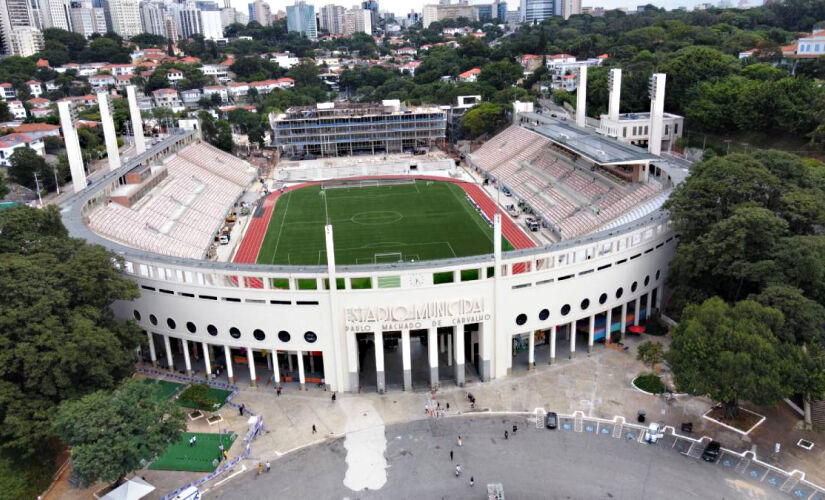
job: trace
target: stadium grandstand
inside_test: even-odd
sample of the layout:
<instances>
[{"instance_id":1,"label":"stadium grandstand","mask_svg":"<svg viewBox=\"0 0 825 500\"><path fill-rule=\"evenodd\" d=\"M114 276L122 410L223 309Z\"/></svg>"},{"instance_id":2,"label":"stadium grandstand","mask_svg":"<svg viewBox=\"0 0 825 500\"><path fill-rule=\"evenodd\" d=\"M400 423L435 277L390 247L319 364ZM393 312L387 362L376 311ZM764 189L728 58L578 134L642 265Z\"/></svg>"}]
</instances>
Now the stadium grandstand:
<instances>
[{"instance_id":1,"label":"stadium grandstand","mask_svg":"<svg viewBox=\"0 0 825 500\"><path fill-rule=\"evenodd\" d=\"M525 113L521 115L522 123L513 125L494 137L468 156L468 162L490 182L512 194L526 210L536 215L558 240L571 239L605 227L617 219L637 219L660 208L669 195L672 181L663 171L652 164L656 157L640 149L535 113Z\"/></svg>"},{"instance_id":2,"label":"stadium grandstand","mask_svg":"<svg viewBox=\"0 0 825 500\"><path fill-rule=\"evenodd\" d=\"M141 249L166 255L199 259L205 257L209 247L232 206L255 177L255 170L249 163L202 142L197 142L182 149L164 160L160 165L136 166L123 176L121 185L109 193L109 200L89 213L88 226L105 237Z\"/></svg>"}]
</instances>

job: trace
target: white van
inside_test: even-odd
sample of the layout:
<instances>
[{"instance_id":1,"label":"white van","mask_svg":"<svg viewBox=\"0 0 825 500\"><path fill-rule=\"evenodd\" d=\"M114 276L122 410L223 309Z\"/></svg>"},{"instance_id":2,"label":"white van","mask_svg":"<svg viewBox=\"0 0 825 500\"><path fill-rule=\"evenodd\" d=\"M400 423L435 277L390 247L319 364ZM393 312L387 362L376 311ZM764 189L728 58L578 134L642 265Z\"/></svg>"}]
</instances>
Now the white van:
<instances>
[{"instance_id":1,"label":"white van","mask_svg":"<svg viewBox=\"0 0 825 500\"><path fill-rule=\"evenodd\" d=\"M229 243L230 241L230 236L228 233L220 236L219 241L221 245L225 245Z\"/></svg>"}]
</instances>

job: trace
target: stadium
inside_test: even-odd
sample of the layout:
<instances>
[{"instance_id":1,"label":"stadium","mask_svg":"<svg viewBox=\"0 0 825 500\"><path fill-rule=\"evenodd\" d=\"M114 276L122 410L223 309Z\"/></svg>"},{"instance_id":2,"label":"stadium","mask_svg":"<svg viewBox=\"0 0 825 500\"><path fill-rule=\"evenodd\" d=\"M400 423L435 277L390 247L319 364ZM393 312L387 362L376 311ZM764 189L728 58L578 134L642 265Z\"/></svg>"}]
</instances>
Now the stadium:
<instances>
[{"instance_id":1,"label":"stadium","mask_svg":"<svg viewBox=\"0 0 825 500\"><path fill-rule=\"evenodd\" d=\"M138 155L120 163L115 144L107 174L87 187L68 109L63 124L76 192L61 205L64 222L72 235L106 247L122 258L122 269L140 285L140 298L114 305L118 316L135 321L147 334L146 361L172 369L209 374L251 384L315 384L333 391L410 390L487 381L591 351L596 345L619 341L628 329L646 318L662 304L668 265L678 241L662 206L671 191L687 174L653 154L582 127L549 117L517 104L512 125L457 161L434 148L440 140L430 114L420 137L412 124L398 129L405 139L399 150L364 140L368 155L284 160L271 175L202 141L197 130L179 130L149 146L144 139L133 88L129 97ZM386 123L405 111L385 102ZM103 112L104 131L113 130L111 116ZM98 94L102 109L108 106L106 93ZM289 147L299 150L304 142L293 141Z\"/></svg>"}]
</instances>

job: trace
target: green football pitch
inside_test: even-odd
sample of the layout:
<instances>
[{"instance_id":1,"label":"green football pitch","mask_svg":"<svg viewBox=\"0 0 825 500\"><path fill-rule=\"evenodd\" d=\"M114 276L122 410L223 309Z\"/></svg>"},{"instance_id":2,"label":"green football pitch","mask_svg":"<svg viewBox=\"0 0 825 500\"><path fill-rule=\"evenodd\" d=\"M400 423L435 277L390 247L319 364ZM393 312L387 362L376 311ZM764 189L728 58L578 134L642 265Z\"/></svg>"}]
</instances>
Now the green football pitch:
<instances>
[{"instance_id":1,"label":"green football pitch","mask_svg":"<svg viewBox=\"0 0 825 500\"><path fill-rule=\"evenodd\" d=\"M448 182L418 180L413 183L336 187L311 186L287 192L278 198L257 261L261 264L324 265L326 261L324 226L328 221L333 226L336 263L346 265L439 259L493 253L493 230L472 205L461 186ZM504 250L512 248L503 240Z\"/></svg>"},{"instance_id":2,"label":"green football pitch","mask_svg":"<svg viewBox=\"0 0 825 500\"><path fill-rule=\"evenodd\" d=\"M220 445L222 444L227 451L231 448L236 436L232 434L204 433L197 433L183 432L180 440L169 445L165 451L148 466L150 470L163 470L205 472L210 472L214 470L216 461L220 462ZM189 445L189 439L193 436L197 437L195 444Z\"/></svg>"}]
</instances>

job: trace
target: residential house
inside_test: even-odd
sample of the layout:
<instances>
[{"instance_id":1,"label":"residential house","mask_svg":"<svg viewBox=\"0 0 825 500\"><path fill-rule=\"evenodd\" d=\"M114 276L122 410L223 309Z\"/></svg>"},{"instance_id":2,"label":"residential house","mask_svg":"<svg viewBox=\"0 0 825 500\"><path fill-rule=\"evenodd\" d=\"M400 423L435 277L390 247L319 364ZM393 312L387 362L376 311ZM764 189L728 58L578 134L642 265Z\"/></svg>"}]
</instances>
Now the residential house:
<instances>
[{"instance_id":1,"label":"residential house","mask_svg":"<svg viewBox=\"0 0 825 500\"><path fill-rule=\"evenodd\" d=\"M30 107L30 113L33 118L44 118L53 115L54 111L51 106L51 101L48 99L39 97L30 99L26 102Z\"/></svg>"},{"instance_id":2,"label":"residential house","mask_svg":"<svg viewBox=\"0 0 825 500\"><path fill-rule=\"evenodd\" d=\"M27 134L19 133L13 133L0 137L0 166L6 167L10 166L10 158L16 149L28 147L34 150L39 156L45 156L45 148L42 138L33 138Z\"/></svg>"},{"instance_id":3,"label":"residential house","mask_svg":"<svg viewBox=\"0 0 825 500\"><path fill-rule=\"evenodd\" d=\"M269 54L269 61L278 64L280 68L289 69L299 63L299 58L292 55L288 52L284 53L273 53ZM262 56L266 58L266 55Z\"/></svg>"},{"instance_id":4,"label":"residential house","mask_svg":"<svg viewBox=\"0 0 825 500\"><path fill-rule=\"evenodd\" d=\"M34 97L40 97L44 92L42 84L36 80L30 80L26 82L29 88L29 93Z\"/></svg>"},{"instance_id":5,"label":"residential house","mask_svg":"<svg viewBox=\"0 0 825 500\"><path fill-rule=\"evenodd\" d=\"M113 86L117 83L115 77L110 74L98 74L98 75L89 76L88 80L94 92L98 92L108 90L109 86Z\"/></svg>"},{"instance_id":6,"label":"residential house","mask_svg":"<svg viewBox=\"0 0 825 500\"><path fill-rule=\"evenodd\" d=\"M16 99L17 95L17 91L14 88L11 83L0 83L0 96L3 100L7 100Z\"/></svg>"},{"instance_id":7,"label":"residential house","mask_svg":"<svg viewBox=\"0 0 825 500\"><path fill-rule=\"evenodd\" d=\"M816 58L821 56L825 56L825 30L819 30L814 32L809 36L798 39L796 49L796 56L799 58Z\"/></svg>"},{"instance_id":8,"label":"residential house","mask_svg":"<svg viewBox=\"0 0 825 500\"><path fill-rule=\"evenodd\" d=\"M24 123L14 128L13 132L25 134L32 138L43 138L49 136L60 137L60 126L44 123Z\"/></svg>"},{"instance_id":9,"label":"residential house","mask_svg":"<svg viewBox=\"0 0 825 500\"><path fill-rule=\"evenodd\" d=\"M205 86L203 89L204 97L211 99L212 95L216 94L220 96L221 102L225 102L228 100L228 96L227 87L220 85L215 85L211 86Z\"/></svg>"},{"instance_id":10,"label":"residential house","mask_svg":"<svg viewBox=\"0 0 825 500\"><path fill-rule=\"evenodd\" d=\"M176 113L185 109L177 91L173 89L161 88L163 89L158 89L152 92L155 107L161 107L170 109Z\"/></svg>"},{"instance_id":11,"label":"residential house","mask_svg":"<svg viewBox=\"0 0 825 500\"><path fill-rule=\"evenodd\" d=\"M178 69L173 68L167 71L167 79L170 83L175 84L180 81L184 79L184 75L182 71Z\"/></svg>"},{"instance_id":12,"label":"residential house","mask_svg":"<svg viewBox=\"0 0 825 500\"><path fill-rule=\"evenodd\" d=\"M23 120L27 117L27 113L25 108L22 102L18 100L7 101L9 111L15 119Z\"/></svg>"},{"instance_id":13,"label":"residential house","mask_svg":"<svg viewBox=\"0 0 825 500\"><path fill-rule=\"evenodd\" d=\"M476 82L481 72L481 68L473 68L458 75L458 81L469 83Z\"/></svg>"},{"instance_id":14,"label":"residential house","mask_svg":"<svg viewBox=\"0 0 825 500\"><path fill-rule=\"evenodd\" d=\"M185 90L180 92L180 97L183 104L188 107L196 107L203 95L202 89L191 89L189 90Z\"/></svg>"},{"instance_id":15,"label":"residential house","mask_svg":"<svg viewBox=\"0 0 825 500\"><path fill-rule=\"evenodd\" d=\"M241 98L245 97L248 94L250 87L249 83L243 82L235 82L227 85L228 96L234 99Z\"/></svg>"},{"instance_id":16,"label":"residential house","mask_svg":"<svg viewBox=\"0 0 825 500\"><path fill-rule=\"evenodd\" d=\"M404 64L400 67L401 71L408 71L410 75L414 77L415 76L415 72L417 68L421 63L421 61L411 61Z\"/></svg>"}]
</instances>

